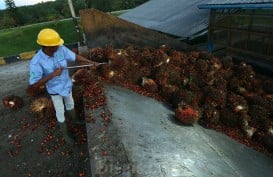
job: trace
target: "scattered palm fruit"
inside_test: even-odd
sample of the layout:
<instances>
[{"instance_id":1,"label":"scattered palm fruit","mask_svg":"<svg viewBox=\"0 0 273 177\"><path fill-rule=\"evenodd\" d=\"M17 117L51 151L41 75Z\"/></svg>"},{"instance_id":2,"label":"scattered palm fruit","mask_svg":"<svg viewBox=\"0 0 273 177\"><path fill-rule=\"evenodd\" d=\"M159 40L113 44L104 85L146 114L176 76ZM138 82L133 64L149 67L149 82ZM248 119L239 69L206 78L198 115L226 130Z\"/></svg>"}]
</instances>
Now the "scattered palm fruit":
<instances>
[{"instance_id":1,"label":"scattered palm fruit","mask_svg":"<svg viewBox=\"0 0 273 177\"><path fill-rule=\"evenodd\" d=\"M5 107L11 109L15 109L23 107L23 99L21 97L13 95L9 95L9 96L4 97L2 101L4 106Z\"/></svg>"}]
</instances>

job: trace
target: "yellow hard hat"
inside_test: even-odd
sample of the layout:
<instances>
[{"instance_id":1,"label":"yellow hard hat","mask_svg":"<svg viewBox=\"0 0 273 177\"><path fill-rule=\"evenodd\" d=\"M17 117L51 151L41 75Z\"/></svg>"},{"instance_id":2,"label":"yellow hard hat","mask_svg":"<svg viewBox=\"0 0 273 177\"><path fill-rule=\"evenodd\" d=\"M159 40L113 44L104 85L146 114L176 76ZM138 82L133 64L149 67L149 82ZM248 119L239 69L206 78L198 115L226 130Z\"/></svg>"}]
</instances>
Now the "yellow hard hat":
<instances>
[{"instance_id":1,"label":"yellow hard hat","mask_svg":"<svg viewBox=\"0 0 273 177\"><path fill-rule=\"evenodd\" d=\"M42 46L58 46L63 44L64 42L63 40L55 30L48 28L44 28L46 29L42 29L39 33L37 37L37 43Z\"/></svg>"}]
</instances>

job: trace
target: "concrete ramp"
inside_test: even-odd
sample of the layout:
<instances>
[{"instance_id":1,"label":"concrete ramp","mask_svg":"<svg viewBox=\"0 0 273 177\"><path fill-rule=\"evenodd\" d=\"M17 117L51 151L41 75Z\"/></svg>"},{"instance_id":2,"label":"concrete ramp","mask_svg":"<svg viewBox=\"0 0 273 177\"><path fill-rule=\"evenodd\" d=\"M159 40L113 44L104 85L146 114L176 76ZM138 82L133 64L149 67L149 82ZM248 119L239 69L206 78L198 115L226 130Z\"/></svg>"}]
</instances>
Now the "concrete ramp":
<instances>
[{"instance_id":1,"label":"concrete ramp","mask_svg":"<svg viewBox=\"0 0 273 177\"><path fill-rule=\"evenodd\" d=\"M114 86L105 86L105 91L107 98L107 108L102 108L111 112L111 122L106 125L98 121L101 118L97 118L95 123L87 123L88 141L93 176L94 175L109 176L109 175L118 176L160 177L209 177L213 176L218 177L271 177L273 173L273 159L251 149L237 142L223 134L203 128L198 125L190 126L184 126L174 118L174 112L166 105L153 99L142 96L126 89ZM108 137L112 143L99 141L98 137ZM104 148L109 150L106 156L101 154L99 150ZM106 166L102 169L108 169L108 173L101 173L102 166ZM96 117L96 109L93 113L87 111L86 114L92 114ZM103 132L100 128L103 127ZM93 150L97 148L97 151Z\"/></svg>"}]
</instances>

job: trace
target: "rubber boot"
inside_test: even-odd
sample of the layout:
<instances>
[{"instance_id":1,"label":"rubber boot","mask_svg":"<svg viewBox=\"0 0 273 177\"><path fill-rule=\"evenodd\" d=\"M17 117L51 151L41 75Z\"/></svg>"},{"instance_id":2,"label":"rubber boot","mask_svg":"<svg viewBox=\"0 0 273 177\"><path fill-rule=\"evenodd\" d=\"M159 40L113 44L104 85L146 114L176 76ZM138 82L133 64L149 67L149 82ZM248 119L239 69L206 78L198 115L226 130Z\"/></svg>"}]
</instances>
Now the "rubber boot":
<instances>
[{"instance_id":1,"label":"rubber boot","mask_svg":"<svg viewBox=\"0 0 273 177\"><path fill-rule=\"evenodd\" d=\"M66 122L60 123L59 121L58 125L59 123L59 127L62 134L67 144L73 145L74 143L74 141L71 137L67 126Z\"/></svg>"},{"instance_id":2,"label":"rubber boot","mask_svg":"<svg viewBox=\"0 0 273 177\"><path fill-rule=\"evenodd\" d=\"M71 118L71 121L73 124L84 125L85 123L86 122L82 121L79 120L77 115L75 109L71 109L73 110L68 110L66 111L67 115Z\"/></svg>"}]
</instances>

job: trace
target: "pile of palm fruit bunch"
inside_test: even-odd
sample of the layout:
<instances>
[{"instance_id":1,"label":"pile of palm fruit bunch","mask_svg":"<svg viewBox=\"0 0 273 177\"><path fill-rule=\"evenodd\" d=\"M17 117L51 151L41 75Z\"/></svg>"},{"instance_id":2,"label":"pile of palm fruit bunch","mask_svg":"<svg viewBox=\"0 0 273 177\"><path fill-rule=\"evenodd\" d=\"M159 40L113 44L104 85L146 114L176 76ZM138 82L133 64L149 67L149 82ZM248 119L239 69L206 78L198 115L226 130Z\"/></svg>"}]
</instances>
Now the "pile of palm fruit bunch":
<instances>
[{"instance_id":1,"label":"pile of palm fruit bunch","mask_svg":"<svg viewBox=\"0 0 273 177\"><path fill-rule=\"evenodd\" d=\"M9 95L5 97L2 100L3 105L5 108L12 109L17 109L23 107L24 103L22 98L18 96L13 95Z\"/></svg>"},{"instance_id":2,"label":"pile of palm fruit bunch","mask_svg":"<svg viewBox=\"0 0 273 177\"><path fill-rule=\"evenodd\" d=\"M37 116L35 117L46 118L53 117L55 114L55 110L51 98L45 96L41 96L36 98L31 102L30 109L31 113L32 113Z\"/></svg>"},{"instance_id":3,"label":"pile of palm fruit bunch","mask_svg":"<svg viewBox=\"0 0 273 177\"><path fill-rule=\"evenodd\" d=\"M42 94L46 92L46 90L45 85L41 85L39 86L28 86L26 89L26 93L28 96L32 96L34 97Z\"/></svg>"},{"instance_id":4,"label":"pile of palm fruit bunch","mask_svg":"<svg viewBox=\"0 0 273 177\"><path fill-rule=\"evenodd\" d=\"M273 146L273 80L268 77L257 75L252 66L244 62L236 64L231 57L227 56L220 59L207 52L192 51L190 52L177 51L164 45L157 48L129 46L122 49L115 49L109 45L104 48L94 48L90 49L86 57L94 61L101 62L107 62L109 65L101 65L90 77L96 76L98 80L124 86L144 95L152 97L159 100L168 102L175 110L175 117L186 124L192 124L196 122L206 127L214 129L225 133L229 136L249 146L256 146L256 150L272 152Z\"/></svg>"}]
</instances>

